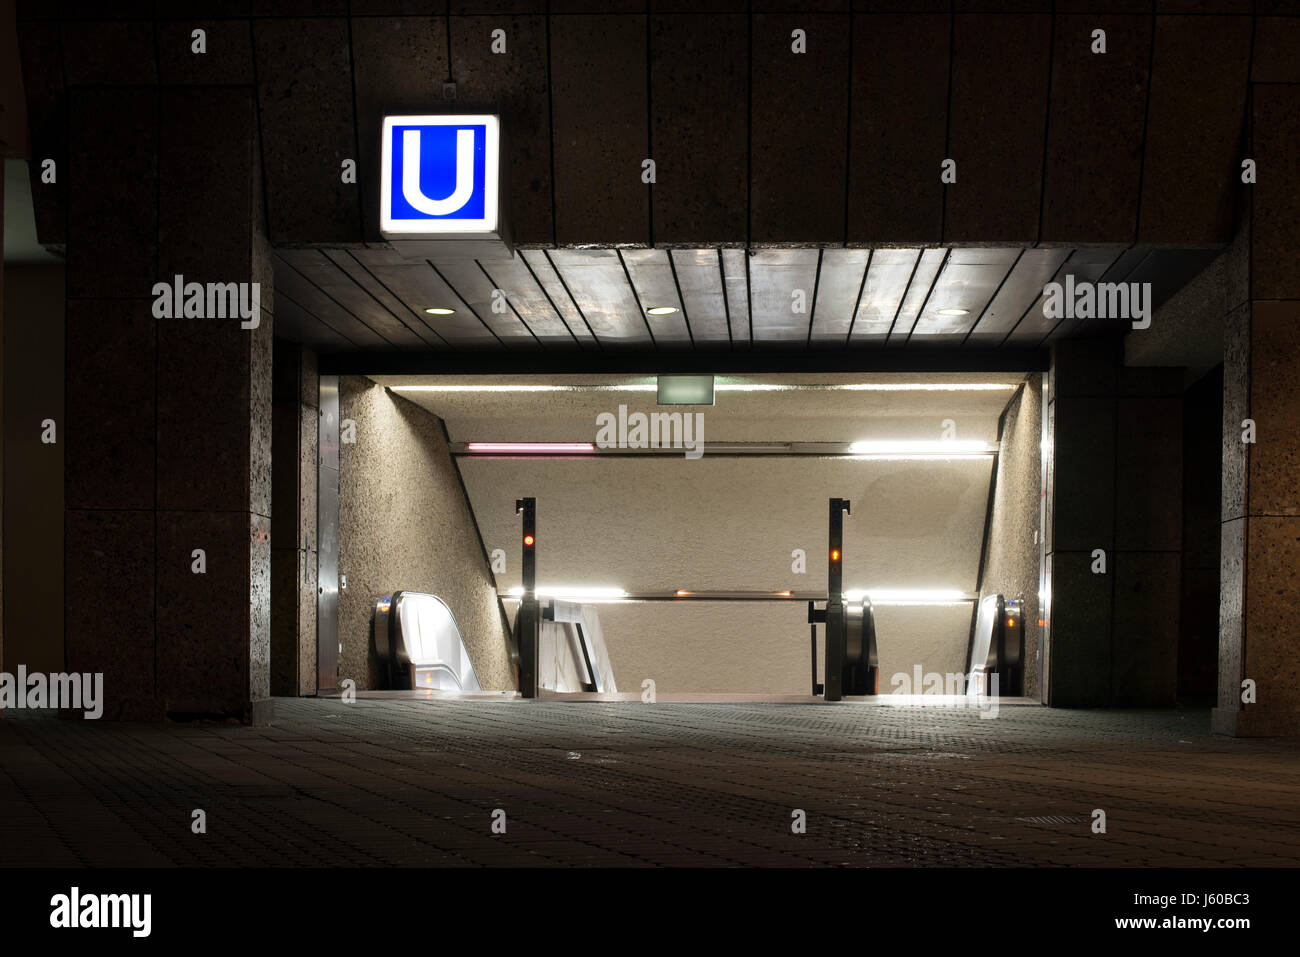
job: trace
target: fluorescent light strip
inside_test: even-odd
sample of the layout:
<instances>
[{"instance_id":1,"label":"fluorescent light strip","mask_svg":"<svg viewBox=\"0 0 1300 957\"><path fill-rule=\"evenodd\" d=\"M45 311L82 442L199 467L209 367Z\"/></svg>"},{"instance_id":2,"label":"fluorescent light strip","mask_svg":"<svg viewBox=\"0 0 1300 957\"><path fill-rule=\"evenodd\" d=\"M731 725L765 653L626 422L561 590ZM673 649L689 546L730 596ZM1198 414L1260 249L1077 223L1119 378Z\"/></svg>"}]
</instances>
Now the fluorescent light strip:
<instances>
[{"instance_id":1,"label":"fluorescent light strip","mask_svg":"<svg viewBox=\"0 0 1300 957\"><path fill-rule=\"evenodd\" d=\"M910 441L886 440L869 440L850 443L848 453L856 455L933 456L965 456L994 453L997 447L984 441L966 440L932 440Z\"/></svg>"},{"instance_id":2,"label":"fluorescent light strip","mask_svg":"<svg viewBox=\"0 0 1300 957\"><path fill-rule=\"evenodd\" d=\"M939 601L930 601L872 600L873 607L965 607L973 603L976 599L961 599L963 600Z\"/></svg>"},{"instance_id":3,"label":"fluorescent light strip","mask_svg":"<svg viewBox=\"0 0 1300 957\"><path fill-rule=\"evenodd\" d=\"M541 597L558 598L564 600L612 600L625 598L627 593L623 589L614 587L579 587L557 586L541 586L536 589L536 594ZM523 596L524 590L522 586L514 586L508 590L507 595L517 598Z\"/></svg>"},{"instance_id":4,"label":"fluorescent light strip","mask_svg":"<svg viewBox=\"0 0 1300 957\"><path fill-rule=\"evenodd\" d=\"M657 392L657 384L605 385L519 385L399 385L389 386L393 391L406 392L488 393L530 393L587 391L594 392Z\"/></svg>"},{"instance_id":5,"label":"fluorescent light strip","mask_svg":"<svg viewBox=\"0 0 1300 957\"><path fill-rule=\"evenodd\" d=\"M484 454L538 454L545 455L583 453L592 453L596 450L592 443L578 442L569 443L563 442L472 442L467 444L466 449L469 453Z\"/></svg>"},{"instance_id":6,"label":"fluorescent light strip","mask_svg":"<svg viewBox=\"0 0 1300 957\"><path fill-rule=\"evenodd\" d=\"M854 442L846 452L824 450L813 454L861 460L884 461L927 461L982 458L992 455L997 448L984 443L934 442L884 442ZM559 456L578 454L594 454L597 450L592 442L469 442L464 445L464 453L476 455L512 455ZM705 443L704 452L715 454L777 454L791 452L790 443ZM678 451L677 450L645 450L646 454Z\"/></svg>"},{"instance_id":7,"label":"fluorescent light strip","mask_svg":"<svg viewBox=\"0 0 1300 957\"><path fill-rule=\"evenodd\" d=\"M961 604L976 600L977 596L959 590L943 589L853 589L844 592L845 601L860 602L864 596L869 597L873 604Z\"/></svg>"},{"instance_id":8,"label":"fluorescent light strip","mask_svg":"<svg viewBox=\"0 0 1300 957\"><path fill-rule=\"evenodd\" d=\"M1015 391L1019 384L1003 383L954 383L950 384L938 383L858 383L856 384L816 384L772 385L720 384L715 386L715 390L724 391L762 391L773 390L788 391L811 390L840 391Z\"/></svg>"},{"instance_id":9,"label":"fluorescent light strip","mask_svg":"<svg viewBox=\"0 0 1300 957\"><path fill-rule=\"evenodd\" d=\"M873 454L847 455L843 457L851 461L922 461L933 462L968 459L980 459L990 457L993 452L981 452L979 453L961 453L947 454L939 453L917 454Z\"/></svg>"},{"instance_id":10,"label":"fluorescent light strip","mask_svg":"<svg viewBox=\"0 0 1300 957\"><path fill-rule=\"evenodd\" d=\"M865 391L908 392L1014 391L1019 385L1011 383L965 383L961 384L919 383L801 384L719 383L715 385L715 391L741 392L796 391ZM392 385L390 390L402 392L495 393L564 392L579 391L602 392L657 392L657 384L606 384L551 385L515 384L483 385Z\"/></svg>"}]
</instances>

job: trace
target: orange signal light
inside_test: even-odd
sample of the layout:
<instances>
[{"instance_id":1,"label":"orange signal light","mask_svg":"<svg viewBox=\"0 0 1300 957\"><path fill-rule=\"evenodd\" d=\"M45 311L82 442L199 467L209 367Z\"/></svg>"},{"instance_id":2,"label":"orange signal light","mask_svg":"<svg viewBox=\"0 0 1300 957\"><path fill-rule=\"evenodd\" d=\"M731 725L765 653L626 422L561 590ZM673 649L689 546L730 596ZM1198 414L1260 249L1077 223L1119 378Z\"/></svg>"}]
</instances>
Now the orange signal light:
<instances>
[{"instance_id":1,"label":"orange signal light","mask_svg":"<svg viewBox=\"0 0 1300 957\"><path fill-rule=\"evenodd\" d=\"M531 535L525 535L523 541L525 546L534 546L534 537Z\"/></svg>"},{"instance_id":2,"label":"orange signal light","mask_svg":"<svg viewBox=\"0 0 1300 957\"><path fill-rule=\"evenodd\" d=\"M838 550L831 550L831 561L838 561L840 557L840 554Z\"/></svg>"},{"instance_id":3,"label":"orange signal light","mask_svg":"<svg viewBox=\"0 0 1300 957\"><path fill-rule=\"evenodd\" d=\"M1008 618L1006 622L1006 627L1014 627L1014 619Z\"/></svg>"}]
</instances>

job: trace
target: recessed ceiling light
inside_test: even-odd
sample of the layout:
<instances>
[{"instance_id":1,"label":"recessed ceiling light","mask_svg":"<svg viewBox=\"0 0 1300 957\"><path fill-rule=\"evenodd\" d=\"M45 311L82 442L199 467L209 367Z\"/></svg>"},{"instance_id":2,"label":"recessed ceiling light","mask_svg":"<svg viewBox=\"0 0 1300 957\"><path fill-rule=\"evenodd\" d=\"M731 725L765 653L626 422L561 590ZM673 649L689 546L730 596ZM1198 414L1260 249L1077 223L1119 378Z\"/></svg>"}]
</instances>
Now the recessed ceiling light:
<instances>
[{"instance_id":1,"label":"recessed ceiling light","mask_svg":"<svg viewBox=\"0 0 1300 957\"><path fill-rule=\"evenodd\" d=\"M937 314L944 316L962 316L967 315L969 311L964 309L940 309Z\"/></svg>"},{"instance_id":2,"label":"recessed ceiling light","mask_svg":"<svg viewBox=\"0 0 1300 957\"><path fill-rule=\"evenodd\" d=\"M426 314L442 316L455 314L455 310L447 307L431 307L424 310Z\"/></svg>"},{"instance_id":3,"label":"recessed ceiling light","mask_svg":"<svg viewBox=\"0 0 1300 957\"><path fill-rule=\"evenodd\" d=\"M647 309L647 315L657 316L668 315L678 311L676 307L666 306L660 306Z\"/></svg>"}]
</instances>

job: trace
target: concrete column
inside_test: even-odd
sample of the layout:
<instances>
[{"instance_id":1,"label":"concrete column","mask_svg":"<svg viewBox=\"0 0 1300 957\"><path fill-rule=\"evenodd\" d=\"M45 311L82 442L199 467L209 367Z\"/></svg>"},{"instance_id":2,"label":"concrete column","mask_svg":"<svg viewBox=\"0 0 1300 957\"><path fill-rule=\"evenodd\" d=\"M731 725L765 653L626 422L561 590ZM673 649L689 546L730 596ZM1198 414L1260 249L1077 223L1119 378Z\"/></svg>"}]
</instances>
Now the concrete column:
<instances>
[{"instance_id":1,"label":"concrete column","mask_svg":"<svg viewBox=\"0 0 1300 957\"><path fill-rule=\"evenodd\" d=\"M4 328L4 259L0 255L0 422L3 422L3 350ZM3 621L3 523L0 521L0 663L4 662L3 651L4 634ZM4 217L4 178L0 169L0 237L3 237ZM3 474L3 442L0 442L0 514L2 514L4 497ZM0 158L7 156L3 134L0 134ZM4 101L0 101L0 115L4 111L8 96Z\"/></svg>"},{"instance_id":2,"label":"concrete column","mask_svg":"<svg viewBox=\"0 0 1300 957\"><path fill-rule=\"evenodd\" d=\"M146 76L135 85L68 89L68 329L66 489L67 651L69 669L105 673L106 718L156 720L169 714L227 715L254 722L269 720L271 309L274 284L263 234L254 97L249 87L160 87ZM260 314L256 328L244 329L237 318L206 318L155 318L155 283L173 283L179 274L185 282L260 284Z\"/></svg>"},{"instance_id":3,"label":"concrete column","mask_svg":"<svg viewBox=\"0 0 1300 957\"><path fill-rule=\"evenodd\" d=\"M1186 391L1184 399L1184 479L1183 574L1179 660L1179 703L1190 706L1207 707L1215 704L1218 666L1220 579L1222 415L1223 380L1221 367L1204 375Z\"/></svg>"},{"instance_id":4,"label":"concrete column","mask_svg":"<svg viewBox=\"0 0 1300 957\"><path fill-rule=\"evenodd\" d=\"M9 0L4 0L0 5L0 53L4 66L0 73L0 160L26 155L26 112L21 80L15 26L15 5ZM3 419L4 263L0 256L0 423ZM0 560L0 662L3 662L3 564ZM4 175L0 168L0 237L4 230ZM0 441L0 508L4 500L3 469L3 443ZM2 529L0 529L0 555L3 554Z\"/></svg>"},{"instance_id":5,"label":"concrete column","mask_svg":"<svg viewBox=\"0 0 1300 957\"><path fill-rule=\"evenodd\" d=\"M1122 367L1118 370L1117 395L1116 493L1111 693L1109 703L1118 707L1170 707L1177 702L1177 672L1180 629L1183 510L1183 368Z\"/></svg>"},{"instance_id":6,"label":"concrete column","mask_svg":"<svg viewBox=\"0 0 1300 957\"><path fill-rule=\"evenodd\" d=\"M317 508L319 385L315 352L298 345L277 341L274 348L273 454L272 548L271 693L288 696L314 695L317 689L316 660L317 552L318 543Z\"/></svg>"},{"instance_id":7,"label":"concrete column","mask_svg":"<svg viewBox=\"0 0 1300 957\"><path fill-rule=\"evenodd\" d=\"M0 575L5 594L22 596L22 600L8 602L0 615L7 638L3 653L4 670L13 673L21 663L31 672L56 673L64 670L63 595L64 583L63 547L65 507L63 491L65 433L64 396L64 269L58 265L9 264L5 270L2 298L7 317L3 337L3 425L4 527L10 541L19 545L21 560L9 559ZM52 420L55 442L46 443L46 420Z\"/></svg>"},{"instance_id":8,"label":"concrete column","mask_svg":"<svg viewBox=\"0 0 1300 957\"><path fill-rule=\"evenodd\" d=\"M1300 82L1258 84L1252 90L1252 140L1249 153L1260 171L1258 184L1245 187L1248 210L1238 239L1225 332L1220 640L1218 703L1212 723L1216 731L1243 736L1300 735L1300 402L1300 268L1297 264L1295 221L1300 209L1294 186L1300 167L1294 144L1300 133ZM1253 443L1243 423L1254 422Z\"/></svg>"},{"instance_id":9,"label":"concrete column","mask_svg":"<svg viewBox=\"0 0 1300 957\"><path fill-rule=\"evenodd\" d=\"M1076 707L1173 705L1176 696L1182 520L1181 395L1182 370L1124 368L1119 339L1063 341L1054 346L1048 398L1049 457L1047 542L1049 655L1045 669L1046 701L1055 706Z\"/></svg>"}]
</instances>

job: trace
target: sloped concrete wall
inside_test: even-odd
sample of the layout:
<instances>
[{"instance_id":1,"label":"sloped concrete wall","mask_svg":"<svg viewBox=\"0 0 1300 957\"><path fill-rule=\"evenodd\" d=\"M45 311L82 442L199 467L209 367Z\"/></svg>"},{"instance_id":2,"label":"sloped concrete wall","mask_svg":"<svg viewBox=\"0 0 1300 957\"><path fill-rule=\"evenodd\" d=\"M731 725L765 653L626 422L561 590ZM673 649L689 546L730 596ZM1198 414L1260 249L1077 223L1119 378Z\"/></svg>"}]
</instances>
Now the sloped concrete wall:
<instances>
[{"instance_id":1,"label":"sloped concrete wall","mask_svg":"<svg viewBox=\"0 0 1300 957\"><path fill-rule=\"evenodd\" d=\"M339 573L348 579L339 596L340 679L353 678L359 688L377 688L377 667L370 635L372 605L379 596L401 589L434 593L446 601L456 618L482 686L493 691L515 687L507 649L507 638L493 579L439 419L362 376L340 379L340 420L354 422L355 442L340 445Z\"/></svg>"},{"instance_id":2,"label":"sloped concrete wall","mask_svg":"<svg viewBox=\"0 0 1300 957\"><path fill-rule=\"evenodd\" d=\"M1009 404L1004 416L1000 451L980 596L1002 593L1006 599L1022 599L1025 648L1024 659L1024 694L1028 697L1040 697L1039 652L1041 631L1039 610L1041 451L1042 404L1041 376L1033 375Z\"/></svg>"}]
</instances>

